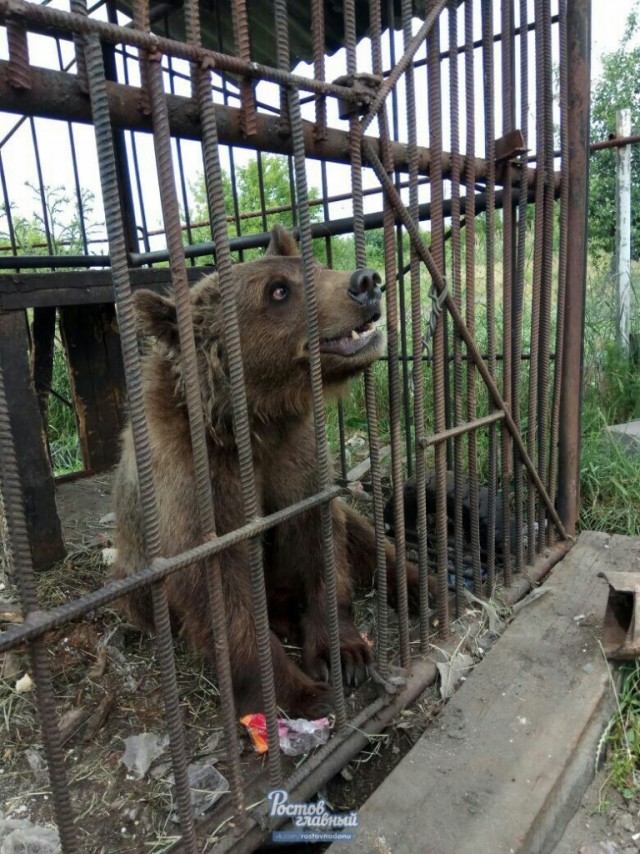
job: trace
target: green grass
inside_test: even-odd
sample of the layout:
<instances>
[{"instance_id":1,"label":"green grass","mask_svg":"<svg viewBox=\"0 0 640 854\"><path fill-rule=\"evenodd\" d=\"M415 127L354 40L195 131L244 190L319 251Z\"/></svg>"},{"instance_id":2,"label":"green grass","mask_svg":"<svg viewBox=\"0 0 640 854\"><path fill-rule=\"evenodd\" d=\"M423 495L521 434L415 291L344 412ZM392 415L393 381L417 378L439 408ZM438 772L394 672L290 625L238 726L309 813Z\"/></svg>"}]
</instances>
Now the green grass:
<instances>
[{"instance_id":1,"label":"green grass","mask_svg":"<svg viewBox=\"0 0 640 854\"><path fill-rule=\"evenodd\" d=\"M620 670L620 686L616 693L616 712L606 732L605 741L609 750L607 779L603 788L611 784L626 799L638 798L640 790L640 661L623 664Z\"/></svg>"},{"instance_id":2,"label":"green grass","mask_svg":"<svg viewBox=\"0 0 640 854\"><path fill-rule=\"evenodd\" d=\"M72 394L65 356L61 343L56 336L54 352L52 383L52 389L57 393L49 396L49 426L48 433L51 458L54 474L58 476L83 469L83 463L79 445L76 420L73 408L68 405L72 400Z\"/></svg>"}]
</instances>

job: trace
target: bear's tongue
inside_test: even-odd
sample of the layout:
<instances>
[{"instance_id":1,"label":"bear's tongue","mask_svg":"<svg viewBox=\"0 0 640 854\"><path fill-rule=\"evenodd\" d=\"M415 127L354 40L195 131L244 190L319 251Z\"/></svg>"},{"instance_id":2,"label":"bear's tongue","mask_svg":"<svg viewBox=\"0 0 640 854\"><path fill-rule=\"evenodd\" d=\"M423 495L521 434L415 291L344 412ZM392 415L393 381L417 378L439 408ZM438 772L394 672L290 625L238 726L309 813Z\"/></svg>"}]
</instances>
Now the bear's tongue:
<instances>
[{"instance_id":1,"label":"bear's tongue","mask_svg":"<svg viewBox=\"0 0 640 854\"><path fill-rule=\"evenodd\" d=\"M341 337L320 340L319 346L320 352L333 353L345 356L350 356L355 354L368 344L371 336L375 332L375 327L370 324L366 324L358 328Z\"/></svg>"}]
</instances>

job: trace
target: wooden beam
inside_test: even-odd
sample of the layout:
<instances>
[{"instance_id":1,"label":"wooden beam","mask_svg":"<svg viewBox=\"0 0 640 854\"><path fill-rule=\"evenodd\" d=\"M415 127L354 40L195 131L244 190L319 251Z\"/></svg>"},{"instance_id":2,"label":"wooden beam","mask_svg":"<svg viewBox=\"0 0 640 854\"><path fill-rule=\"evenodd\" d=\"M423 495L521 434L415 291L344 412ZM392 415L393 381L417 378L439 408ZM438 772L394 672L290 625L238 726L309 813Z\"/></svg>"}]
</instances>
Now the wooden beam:
<instances>
[{"instance_id":1,"label":"wooden beam","mask_svg":"<svg viewBox=\"0 0 640 854\"><path fill-rule=\"evenodd\" d=\"M44 569L63 557L65 552L60 523L55 502L54 483L38 401L33 382L29 356L29 340L26 313L22 311L0 312L0 359L5 367L4 374L6 396L22 488L29 541L35 569Z\"/></svg>"},{"instance_id":2,"label":"wooden beam","mask_svg":"<svg viewBox=\"0 0 640 854\"><path fill-rule=\"evenodd\" d=\"M34 386L37 397L46 440L48 434L49 408L49 395L52 382L53 372L56 308L36 308L34 311L32 329L32 350L31 357ZM47 447L50 459L50 451L47 439Z\"/></svg>"},{"instance_id":3,"label":"wooden beam","mask_svg":"<svg viewBox=\"0 0 640 854\"><path fill-rule=\"evenodd\" d=\"M83 270L77 271L7 274L0 276L0 310L15 310L25 308L102 304L115 301L110 270ZM168 268L155 268L153 269L131 269L130 274L133 288L148 288L164 293L170 289L170 272ZM195 282L214 270L211 266L187 267L187 275L190 282Z\"/></svg>"},{"instance_id":4,"label":"wooden beam","mask_svg":"<svg viewBox=\"0 0 640 854\"><path fill-rule=\"evenodd\" d=\"M60 309L60 327L68 362L80 443L85 469L92 470L117 463L120 452L120 433L124 424L125 380L115 308L110 302L102 305L67 306Z\"/></svg>"}]
</instances>

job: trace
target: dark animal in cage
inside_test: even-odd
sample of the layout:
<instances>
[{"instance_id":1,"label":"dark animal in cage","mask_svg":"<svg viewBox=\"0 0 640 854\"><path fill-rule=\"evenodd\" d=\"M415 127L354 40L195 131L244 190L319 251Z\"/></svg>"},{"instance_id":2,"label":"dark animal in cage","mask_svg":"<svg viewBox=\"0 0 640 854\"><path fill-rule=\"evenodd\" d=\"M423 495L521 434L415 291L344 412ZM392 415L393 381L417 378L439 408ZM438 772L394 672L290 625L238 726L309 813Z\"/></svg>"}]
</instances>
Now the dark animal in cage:
<instances>
[{"instance_id":1,"label":"dark animal in cage","mask_svg":"<svg viewBox=\"0 0 640 854\"><path fill-rule=\"evenodd\" d=\"M266 255L257 261L236 265L233 272L242 338L242 352L253 439L255 475L262 513L272 513L313 494L318 488L310 386L302 263L293 236L276 226ZM293 713L315 716L327 710L329 648L321 542L321 513L316 508L281 524L265 536L265 576L270 610L271 644L278 704ZM169 557L201 542L175 310L172 300L147 291L137 293L136 304L143 330L153 341L144 360L144 379L163 551ZM214 274L198 283L192 291L192 312L209 445L217 531L221 535L245 524L234 435L218 281ZM326 390L333 395L382 353L383 337L374 324L380 315L380 278L372 269L345 273L317 267L316 277L322 371ZM372 654L355 627L351 614L353 585L372 580L375 569L375 536L371 524L344 503L334 499L331 509L338 596L341 655L345 681L355 686L365 679ZM235 693L240 711L256 711L262 707L247 541L223 551L221 559ZM115 486L118 558L115 577L131 574L145 565L146 556L132 435L127 429ZM213 659L213 642L204 571L198 565L172 575L165 582L173 626L204 658ZM146 590L131 595L127 605L130 616L144 628L153 629L151 594ZM281 639L285 637L302 644L301 668L286 655ZM396 589L394 548L387 546L387 563L390 597ZM417 593L417 568L408 565L411 594Z\"/></svg>"},{"instance_id":2,"label":"dark animal in cage","mask_svg":"<svg viewBox=\"0 0 640 854\"><path fill-rule=\"evenodd\" d=\"M463 478L460 499L462 514L462 529L456 527L456 491L454 473L448 470L446 482L446 507L449 544L452 549L456 536L460 539L465 555L462 568L465 585L471 588L473 580L473 534L474 518L470 484L469 479ZM495 496L495 521L492 535L489 517L489 489L485 486L478 486L476 492L478 542L480 550L480 559L484 563L487 557L491 535L495 546L495 555L504 560L505 541L503 523L503 492L498 491ZM405 540L408 546L417 549L419 544L418 525L418 506L415 476L405 482L403 492ZM436 545L437 481L435 469L426 473L425 490L427 521L427 541L429 548L435 551ZM392 494L385 505L383 515L386 534L392 538L396 536L394 512L394 495ZM509 552L514 553L517 529L515 519L511 516L509 523ZM521 532L525 549L528 542L528 527L524 525ZM455 576L452 570L449 574L450 587L455 587ZM537 521L534 525L534 531L539 530ZM509 505L513 500L513 496L509 494ZM483 578L487 573L483 568Z\"/></svg>"}]
</instances>

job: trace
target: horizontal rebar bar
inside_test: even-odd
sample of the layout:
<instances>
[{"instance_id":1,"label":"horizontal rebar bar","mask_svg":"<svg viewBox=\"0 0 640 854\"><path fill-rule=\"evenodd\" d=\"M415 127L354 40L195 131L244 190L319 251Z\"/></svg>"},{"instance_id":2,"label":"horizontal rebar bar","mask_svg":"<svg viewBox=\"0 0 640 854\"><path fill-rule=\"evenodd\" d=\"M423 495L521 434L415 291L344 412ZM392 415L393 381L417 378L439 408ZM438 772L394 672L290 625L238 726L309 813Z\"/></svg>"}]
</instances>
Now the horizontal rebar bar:
<instances>
[{"instance_id":1,"label":"horizontal rebar bar","mask_svg":"<svg viewBox=\"0 0 640 854\"><path fill-rule=\"evenodd\" d=\"M264 517L257 518L237 529L172 557L156 559L153 564L124 579L108 581L101 589L87 594L74 601L46 611L34 611L23 624L10 629L0 635L0 653L13 648L25 641L40 637L46 632L143 587L160 580L178 570L224 551L232 546L256 536L295 516L326 503L341 495L347 494L341 486L331 486L284 509Z\"/></svg>"},{"instance_id":2,"label":"horizontal rebar bar","mask_svg":"<svg viewBox=\"0 0 640 854\"><path fill-rule=\"evenodd\" d=\"M108 255L17 255L0 257L0 269L43 269L51 267L109 267L110 259ZM345 217L327 222L318 222L310 224L312 236L317 239L353 233L353 217ZM228 239L232 253L257 248L266 248L270 239L270 232L261 232ZM142 253L129 253L129 262L133 268L168 261L168 253L166 248ZM194 258L212 255L215 249L215 244L212 240L185 246L185 257ZM384 212L380 211L364 215L364 226L366 230L382 228ZM486 195L478 192L474 199L475 213L482 213L486 208ZM419 221L428 221L431 217L431 205L426 203L419 206ZM446 199L443 204L444 215L449 217L451 210L451 200ZM504 204L504 195L499 191L496 195L496 207L501 208ZM516 202L519 190L513 189L512 200ZM396 224L403 222L397 213L395 217ZM293 227L292 232L297 236L298 230Z\"/></svg>"},{"instance_id":3,"label":"horizontal rebar bar","mask_svg":"<svg viewBox=\"0 0 640 854\"><path fill-rule=\"evenodd\" d=\"M505 415L504 411L499 410L487 416L447 429L435 434L425 437L420 443L423 448L429 447L476 430L504 419Z\"/></svg>"},{"instance_id":4,"label":"horizontal rebar bar","mask_svg":"<svg viewBox=\"0 0 640 854\"><path fill-rule=\"evenodd\" d=\"M275 83L290 85L302 90L336 97L349 102L360 103L371 98L347 87L324 82L294 74L252 61L244 61L237 57L144 32L23 0L0 0L0 21L6 22L17 21L42 25L58 35L68 38L72 35L93 34L105 42L128 45L156 54L161 54L200 64L206 67L241 75L254 79L265 80Z\"/></svg>"}]
</instances>

